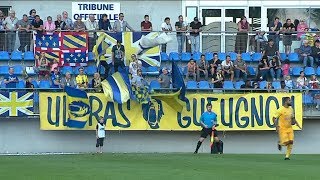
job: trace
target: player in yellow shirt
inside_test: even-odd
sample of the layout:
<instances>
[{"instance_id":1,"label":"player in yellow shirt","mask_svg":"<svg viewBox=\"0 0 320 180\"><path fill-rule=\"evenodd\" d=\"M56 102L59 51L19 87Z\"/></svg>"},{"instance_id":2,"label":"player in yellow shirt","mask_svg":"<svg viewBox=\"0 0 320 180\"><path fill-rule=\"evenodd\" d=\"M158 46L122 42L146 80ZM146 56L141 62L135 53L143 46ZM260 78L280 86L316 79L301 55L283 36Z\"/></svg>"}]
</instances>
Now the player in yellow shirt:
<instances>
[{"instance_id":1,"label":"player in yellow shirt","mask_svg":"<svg viewBox=\"0 0 320 180\"><path fill-rule=\"evenodd\" d=\"M273 118L274 124L276 125L276 129L278 133L279 137L278 149L281 151L282 146L286 146L287 148L285 159L286 160L290 160L290 155L292 150L294 138L294 134L292 126L297 125L301 130L302 128L301 127L296 120L294 114L293 108L291 107L292 103L290 97L285 97L283 98L284 102L284 105L277 110Z\"/></svg>"}]
</instances>

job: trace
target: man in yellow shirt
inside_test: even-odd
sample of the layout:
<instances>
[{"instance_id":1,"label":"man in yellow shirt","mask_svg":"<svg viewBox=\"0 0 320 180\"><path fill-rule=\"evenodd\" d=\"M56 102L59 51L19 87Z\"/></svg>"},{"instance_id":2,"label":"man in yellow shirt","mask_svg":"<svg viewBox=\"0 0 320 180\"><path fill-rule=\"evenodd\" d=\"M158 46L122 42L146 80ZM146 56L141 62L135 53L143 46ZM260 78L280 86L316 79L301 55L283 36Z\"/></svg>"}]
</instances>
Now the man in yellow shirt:
<instances>
[{"instance_id":1,"label":"man in yellow shirt","mask_svg":"<svg viewBox=\"0 0 320 180\"><path fill-rule=\"evenodd\" d=\"M83 89L88 88L88 79L87 75L84 74L84 68L82 67L79 68L79 73L76 78L76 82L78 86L79 89Z\"/></svg>"},{"instance_id":2,"label":"man in yellow shirt","mask_svg":"<svg viewBox=\"0 0 320 180\"><path fill-rule=\"evenodd\" d=\"M278 133L279 137L278 149L281 151L282 146L286 146L287 148L285 159L286 160L290 160L290 155L292 150L294 138L294 134L292 126L297 125L301 130L302 128L301 127L296 120L294 114L293 108L291 107L292 103L290 97L284 97L284 105L278 109L273 117L274 124L276 125L276 129Z\"/></svg>"}]
</instances>

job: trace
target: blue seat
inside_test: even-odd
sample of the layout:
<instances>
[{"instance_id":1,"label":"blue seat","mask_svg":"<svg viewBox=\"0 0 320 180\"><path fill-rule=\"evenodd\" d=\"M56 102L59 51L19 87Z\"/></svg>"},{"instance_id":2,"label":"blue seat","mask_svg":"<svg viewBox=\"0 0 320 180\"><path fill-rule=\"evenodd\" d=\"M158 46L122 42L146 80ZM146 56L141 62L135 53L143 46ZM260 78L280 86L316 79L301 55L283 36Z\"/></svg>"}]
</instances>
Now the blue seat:
<instances>
[{"instance_id":1,"label":"blue seat","mask_svg":"<svg viewBox=\"0 0 320 180\"><path fill-rule=\"evenodd\" d=\"M241 89L241 86L245 84L245 82L243 81L238 81L234 83L235 90L236 89Z\"/></svg>"},{"instance_id":2,"label":"blue seat","mask_svg":"<svg viewBox=\"0 0 320 180\"><path fill-rule=\"evenodd\" d=\"M46 80L41 80L39 83L39 88L45 89L49 89L50 87L50 81Z\"/></svg>"},{"instance_id":3,"label":"blue seat","mask_svg":"<svg viewBox=\"0 0 320 180\"><path fill-rule=\"evenodd\" d=\"M31 83L33 84L34 88L39 88L39 85L37 81L36 80L32 80Z\"/></svg>"},{"instance_id":4,"label":"blue seat","mask_svg":"<svg viewBox=\"0 0 320 180\"><path fill-rule=\"evenodd\" d=\"M273 81L272 84L273 89L278 89L276 90L281 89L281 85L280 81Z\"/></svg>"},{"instance_id":5,"label":"blue seat","mask_svg":"<svg viewBox=\"0 0 320 180\"><path fill-rule=\"evenodd\" d=\"M25 82L21 80L18 80L20 81L16 84L16 88L21 88L19 89L25 88Z\"/></svg>"},{"instance_id":6,"label":"blue seat","mask_svg":"<svg viewBox=\"0 0 320 180\"><path fill-rule=\"evenodd\" d=\"M224 81L223 85L223 89L229 90L234 89L234 85L232 81Z\"/></svg>"},{"instance_id":7,"label":"blue seat","mask_svg":"<svg viewBox=\"0 0 320 180\"><path fill-rule=\"evenodd\" d=\"M179 55L177 52L171 52L169 55L169 60L174 61L179 61L180 60Z\"/></svg>"},{"instance_id":8,"label":"blue seat","mask_svg":"<svg viewBox=\"0 0 320 180\"><path fill-rule=\"evenodd\" d=\"M156 80L152 80L150 83L150 90L156 89L160 89L161 87L160 83Z\"/></svg>"},{"instance_id":9,"label":"blue seat","mask_svg":"<svg viewBox=\"0 0 320 180\"><path fill-rule=\"evenodd\" d=\"M192 58L196 61L200 60L201 58L202 53L198 52L194 53L193 52Z\"/></svg>"},{"instance_id":10,"label":"blue seat","mask_svg":"<svg viewBox=\"0 0 320 180\"><path fill-rule=\"evenodd\" d=\"M213 59L213 53L212 52L209 52L205 53L205 60L208 61L209 61Z\"/></svg>"},{"instance_id":11,"label":"blue seat","mask_svg":"<svg viewBox=\"0 0 320 180\"><path fill-rule=\"evenodd\" d=\"M259 84L259 88L262 89L266 89L267 83L267 81L261 81Z\"/></svg>"},{"instance_id":12,"label":"blue seat","mask_svg":"<svg viewBox=\"0 0 320 180\"><path fill-rule=\"evenodd\" d=\"M252 66L248 66L247 69L250 76L255 76L256 74L255 70Z\"/></svg>"},{"instance_id":13,"label":"blue seat","mask_svg":"<svg viewBox=\"0 0 320 180\"><path fill-rule=\"evenodd\" d=\"M12 67L14 68L14 74L18 75L22 75L24 70L24 67L20 65L16 65Z\"/></svg>"},{"instance_id":14,"label":"blue seat","mask_svg":"<svg viewBox=\"0 0 320 180\"><path fill-rule=\"evenodd\" d=\"M302 67L293 67L292 70L292 75L296 76L300 76L300 72L304 70L303 69Z\"/></svg>"},{"instance_id":15,"label":"blue seat","mask_svg":"<svg viewBox=\"0 0 320 180\"><path fill-rule=\"evenodd\" d=\"M159 75L159 72L158 67L154 66L149 66L147 69L147 75L150 75L155 76Z\"/></svg>"},{"instance_id":16,"label":"blue seat","mask_svg":"<svg viewBox=\"0 0 320 180\"><path fill-rule=\"evenodd\" d=\"M237 59L237 53L233 52L229 52L228 54L233 62L234 61Z\"/></svg>"},{"instance_id":17,"label":"blue seat","mask_svg":"<svg viewBox=\"0 0 320 180\"><path fill-rule=\"evenodd\" d=\"M95 61L95 57L93 52L88 52L88 61Z\"/></svg>"},{"instance_id":18,"label":"blue seat","mask_svg":"<svg viewBox=\"0 0 320 180\"><path fill-rule=\"evenodd\" d=\"M4 81L1 81L0 84L0 88L6 88L6 84L5 86Z\"/></svg>"},{"instance_id":19,"label":"blue seat","mask_svg":"<svg viewBox=\"0 0 320 180\"><path fill-rule=\"evenodd\" d=\"M210 85L209 85L208 81L200 81L199 84L199 89L210 89Z\"/></svg>"},{"instance_id":20,"label":"blue seat","mask_svg":"<svg viewBox=\"0 0 320 180\"><path fill-rule=\"evenodd\" d=\"M17 51L13 51L11 54L11 60L14 61L21 61L22 59L22 52Z\"/></svg>"},{"instance_id":21,"label":"blue seat","mask_svg":"<svg viewBox=\"0 0 320 180\"><path fill-rule=\"evenodd\" d=\"M283 61L287 59L287 54L285 53L280 53L280 60Z\"/></svg>"},{"instance_id":22,"label":"blue seat","mask_svg":"<svg viewBox=\"0 0 320 180\"><path fill-rule=\"evenodd\" d=\"M183 53L181 55L181 61L186 62L190 61L191 57L191 53L187 52Z\"/></svg>"},{"instance_id":23,"label":"blue seat","mask_svg":"<svg viewBox=\"0 0 320 180\"><path fill-rule=\"evenodd\" d=\"M316 75L320 75L320 66L318 67L317 67L316 71Z\"/></svg>"},{"instance_id":24,"label":"blue seat","mask_svg":"<svg viewBox=\"0 0 320 180\"><path fill-rule=\"evenodd\" d=\"M305 67L304 72L306 76L310 76L315 74L315 71L313 67Z\"/></svg>"},{"instance_id":25,"label":"blue seat","mask_svg":"<svg viewBox=\"0 0 320 180\"><path fill-rule=\"evenodd\" d=\"M261 60L262 58L262 54L260 53L256 53L252 54L252 61L257 62Z\"/></svg>"},{"instance_id":26,"label":"blue seat","mask_svg":"<svg viewBox=\"0 0 320 180\"><path fill-rule=\"evenodd\" d=\"M24 61L34 61L35 60L34 55L35 54L31 51L28 51L24 53L24 58L23 56Z\"/></svg>"},{"instance_id":27,"label":"blue seat","mask_svg":"<svg viewBox=\"0 0 320 180\"><path fill-rule=\"evenodd\" d=\"M0 60L7 61L11 60L10 59L9 53L6 51L0 51Z\"/></svg>"},{"instance_id":28,"label":"blue seat","mask_svg":"<svg viewBox=\"0 0 320 180\"><path fill-rule=\"evenodd\" d=\"M226 53L219 52L218 55L218 59L222 61L226 60Z\"/></svg>"},{"instance_id":29,"label":"blue seat","mask_svg":"<svg viewBox=\"0 0 320 180\"><path fill-rule=\"evenodd\" d=\"M251 61L251 57L250 53L243 53L242 52L241 57L244 61L249 62Z\"/></svg>"},{"instance_id":30,"label":"blue seat","mask_svg":"<svg viewBox=\"0 0 320 180\"><path fill-rule=\"evenodd\" d=\"M164 61L169 61L169 56L164 52L162 52L160 53L161 61L166 62Z\"/></svg>"},{"instance_id":31,"label":"blue seat","mask_svg":"<svg viewBox=\"0 0 320 180\"><path fill-rule=\"evenodd\" d=\"M97 72L97 67L94 65L90 65L92 66L88 66L86 69L86 74L89 75L95 75L93 74Z\"/></svg>"},{"instance_id":32,"label":"blue seat","mask_svg":"<svg viewBox=\"0 0 320 180\"><path fill-rule=\"evenodd\" d=\"M197 89L198 87L197 86L197 82L195 81L187 81L186 88L189 89Z\"/></svg>"},{"instance_id":33,"label":"blue seat","mask_svg":"<svg viewBox=\"0 0 320 180\"><path fill-rule=\"evenodd\" d=\"M303 104L308 105L312 105L313 104L313 100L312 96L308 94L305 94L302 96L303 100Z\"/></svg>"},{"instance_id":34,"label":"blue seat","mask_svg":"<svg viewBox=\"0 0 320 180\"><path fill-rule=\"evenodd\" d=\"M292 62L299 62L299 57L297 53L290 53L288 56L289 61Z\"/></svg>"},{"instance_id":35,"label":"blue seat","mask_svg":"<svg viewBox=\"0 0 320 180\"><path fill-rule=\"evenodd\" d=\"M70 66L63 66L61 70L61 72L64 76L68 71L70 74L73 74L73 68Z\"/></svg>"},{"instance_id":36,"label":"blue seat","mask_svg":"<svg viewBox=\"0 0 320 180\"><path fill-rule=\"evenodd\" d=\"M0 75L4 75L8 74L9 66L5 65L1 66L0 67Z\"/></svg>"}]
</instances>

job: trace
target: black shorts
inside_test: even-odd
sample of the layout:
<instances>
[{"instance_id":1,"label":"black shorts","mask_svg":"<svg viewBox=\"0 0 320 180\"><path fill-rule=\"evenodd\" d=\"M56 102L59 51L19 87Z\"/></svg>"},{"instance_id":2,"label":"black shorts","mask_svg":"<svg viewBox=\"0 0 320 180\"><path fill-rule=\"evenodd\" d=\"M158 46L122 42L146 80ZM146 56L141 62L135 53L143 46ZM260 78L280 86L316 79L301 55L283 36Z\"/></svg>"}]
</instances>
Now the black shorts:
<instances>
[{"instance_id":1,"label":"black shorts","mask_svg":"<svg viewBox=\"0 0 320 180\"><path fill-rule=\"evenodd\" d=\"M204 128L201 130L201 134L200 137L205 138L209 135L210 136L211 136L212 130L212 128ZM218 135L217 130L214 130L214 137L217 137Z\"/></svg>"},{"instance_id":2,"label":"black shorts","mask_svg":"<svg viewBox=\"0 0 320 180\"><path fill-rule=\"evenodd\" d=\"M102 147L103 146L104 138L97 138L96 148L97 147Z\"/></svg>"}]
</instances>

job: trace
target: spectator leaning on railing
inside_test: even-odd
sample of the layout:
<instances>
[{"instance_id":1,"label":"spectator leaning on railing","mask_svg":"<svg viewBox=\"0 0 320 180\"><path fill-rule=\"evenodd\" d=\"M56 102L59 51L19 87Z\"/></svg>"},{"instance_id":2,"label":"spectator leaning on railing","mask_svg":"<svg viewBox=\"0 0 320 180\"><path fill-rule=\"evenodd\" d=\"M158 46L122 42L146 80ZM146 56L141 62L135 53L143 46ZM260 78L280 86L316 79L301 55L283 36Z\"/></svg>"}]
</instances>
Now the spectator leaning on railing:
<instances>
[{"instance_id":1,"label":"spectator leaning on railing","mask_svg":"<svg viewBox=\"0 0 320 180\"><path fill-rule=\"evenodd\" d=\"M172 27L170 22L170 18L168 17L166 17L164 21L161 25L161 28L163 32L167 33L172 31ZM166 52L166 48L167 44L162 44L161 47L161 52L167 53Z\"/></svg>"},{"instance_id":2,"label":"spectator leaning on railing","mask_svg":"<svg viewBox=\"0 0 320 180\"><path fill-rule=\"evenodd\" d=\"M149 15L145 15L144 17L144 21L141 22L141 31L152 31L152 24L149 20Z\"/></svg>"},{"instance_id":3,"label":"spectator leaning on railing","mask_svg":"<svg viewBox=\"0 0 320 180\"><path fill-rule=\"evenodd\" d=\"M31 9L29 12L29 15L28 20L30 24L34 21L36 14L36 10L35 9Z\"/></svg>"},{"instance_id":4,"label":"spectator leaning on railing","mask_svg":"<svg viewBox=\"0 0 320 180\"><path fill-rule=\"evenodd\" d=\"M20 42L20 47L17 49L20 51L25 52L25 50L26 48L28 52L30 49L31 37L32 35L30 29L30 23L26 14L24 14L22 19L18 21L17 25L19 30L18 34Z\"/></svg>"},{"instance_id":5,"label":"spectator leaning on railing","mask_svg":"<svg viewBox=\"0 0 320 180\"><path fill-rule=\"evenodd\" d=\"M95 19L94 15L89 15L89 17L87 21L85 21L85 26L88 31L91 31L89 32L88 47L88 51L91 52L92 52L93 48L94 44L95 46L96 36L96 32L92 32L99 29L98 23L95 20Z\"/></svg>"},{"instance_id":6,"label":"spectator leaning on railing","mask_svg":"<svg viewBox=\"0 0 320 180\"><path fill-rule=\"evenodd\" d=\"M63 11L62 15L62 19L66 24L66 30L73 30L73 24L72 20L68 17L68 13L65 11Z\"/></svg>"},{"instance_id":7,"label":"spectator leaning on railing","mask_svg":"<svg viewBox=\"0 0 320 180\"><path fill-rule=\"evenodd\" d=\"M190 33L191 47L191 52L193 53L200 52L200 34L202 25L199 21L197 17L194 17L194 21L190 23L190 26L189 30L192 31Z\"/></svg>"},{"instance_id":8,"label":"spectator leaning on railing","mask_svg":"<svg viewBox=\"0 0 320 180\"><path fill-rule=\"evenodd\" d=\"M35 18L35 20L31 23L32 27L32 29L37 31L37 33L42 33L44 27L43 26L43 21L41 20L39 15L36 15Z\"/></svg>"},{"instance_id":9,"label":"spectator leaning on railing","mask_svg":"<svg viewBox=\"0 0 320 180\"><path fill-rule=\"evenodd\" d=\"M187 30L187 25L183 20L183 16L181 15L179 15L178 20L175 24L175 28L177 32L176 33L177 40L178 42L178 53L182 53L186 39L186 35L185 31Z\"/></svg>"},{"instance_id":10,"label":"spectator leaning on railing","mask_svg":"<svg viewBox=\"0 0 320 180\"><path fill-rule=\"evenodd\" d=\"M11 10L9 12L9 16L7 17L3 23L7 34L6 33L7 39L6 37L7 51L10 53L14 51L14 48L16 40L16 32L18 20L15 15L15 11Z\"/></svg>"},{"instance_id":11,"label":"spectator leaning on railing","mask_svg":"<svg viewBox=\"0 0 320 180\"><path fill-rule=\"evenodd\" d=\"M62 18L60 14L57 15L57 20L55 22L56 30L59 30L57 31L61 30L65 30L66 28L66 24L63 20L62 22Z\"/></svg>"},{"instance_id":12,"label":"spectator leaning on railing","mask_svg":"<svg viewBox=\"0 0 320 180\"><path fill-rule=\"evenodd\" d=\"M78 17L77 18L77 19L74 23L73 25L74 29L76 32L85 31L86 29L86 27L80 16Z\"/></svg>"},{"instance_id":13,"label":"spectator leaning on railing","mask_svg":"<svg viewBox=\"0 0 320 180\"><path fill-rule=\"evenodd\" d=\"M282 23L280 22L278 17L275 17L274 21L270 24L269 29L269 31L270 29L268 38L269 40L272 39L274 41L275 45L277 48L278 49L279 49L280 33L280 31L282 27Z\"/></svg>"},{"instance_id":14,"label":"spectator leaning on railing","mask_svg":"<svg viewBox=\"0 0 320 180\"><path fill-rule=\"evenodd\" d=\"M112 26L111 28L110 20L109 20L107 15L105 14L104 13L100 19L99 18L98 25L98 29L101 30L108 31L112 31Z\"/></svg>"},{"instance_id":15,"label":"spectator leaning on railing","mask_svg":"<svg viewBox=\"0 0 320 180\"><path fill-rule=\"evenodd\" d=\"M53 17L49 16L48 15L47 20L44 24L43 27L44 25L44 30L47 32L54 32L56 29L55 24L52 20L52 18Z\"/></svg>"},{"instance_id":16,"label":"spectator leaning on railing","mask_svg":"<svg viewBox=\"0 0 320 180\"><path fill-rule=\"evenodd\" d=\"M122 32L127 31L127 27L130 31L134 31L132 27L128 24L128 22L124 20L124 15L123 13L119 13L119 19L114 22L114 26L113 28L115 32Z\"/></svg>"}]
</instances>

